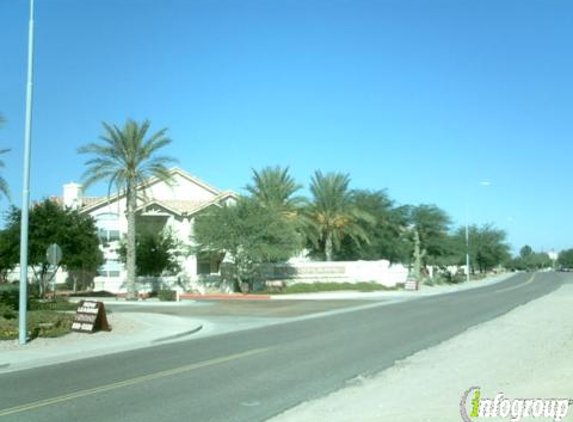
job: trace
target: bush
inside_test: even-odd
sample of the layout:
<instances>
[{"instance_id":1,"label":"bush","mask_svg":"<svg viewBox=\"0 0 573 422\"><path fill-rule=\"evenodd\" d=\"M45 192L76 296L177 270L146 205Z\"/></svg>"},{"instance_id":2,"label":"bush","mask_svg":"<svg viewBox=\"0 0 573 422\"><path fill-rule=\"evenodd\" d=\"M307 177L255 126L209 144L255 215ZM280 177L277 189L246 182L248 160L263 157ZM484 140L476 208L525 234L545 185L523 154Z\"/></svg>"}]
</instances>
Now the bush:
<instances>
[{"instance_id":1,"label":"bush","mask_svg":"<svg viewBox=\"0 0 573 422\"><path fill-rule=\"evenodd\" d=\"M333 282L319 282L315 283L298 283L287 286L280 290L280 293L311 293L315 292L338 291L349 290L353 291L366 292L392 290L396 290L380 284L371 282L365 282L353 283L345 282L341 283ZM278 293L274 289L273 291L269 291L269 293Z\"/></svg>"},{"instance_id":2,"label":"bush","mask_svg":"<svg viewBox=\"0 0 573 422\"><path fill-rule=\"evenodd\" d=\"M67 296L72 297L87 297L85 296L94 297L117 297L117 295L108 291L103 290L101 291L84 292L72 293Z\"/></svg>"},{"instance_id":3,"label":"bush","mask_svg":"<svg viewBox=\"0 0 573 422\"><path fill-rule=\"evenodd\" d=\"M58 337L70 333L72 324L74 319L74 315L51 311L47 311L42 311L29 312L29 329L31 332L31 338L42 337Z\"/></svg>"},{"instance_id":4,"label":"bush","mask_svg":"<svg viewBox=\"0 0 573 422\"><path fill-rule=\"evenodd\" d=\"M70 333L74 315L67 314L51 311L33 311L28 313L28 331L27 336L31 339L38 337L58 337ZM0 340L12 340L18 338L18 333L19 327L17 318L11 319L5 319L0 317Z\"/></svg>"},{"instance_id":5,"label":"bush","mask_svg":"<svg viewBox=\"0 0 573 422\"><path fill-rule=\"evenodd\" d=\"M41 310L64 311L75 311L77 308L77 304L70 302L67 298L58 296L52 300L32 300L30 303L30 310Z\"/></svg>"},{"instance_id":6,"label":"bush","mask_svg":"<svg viewBox=\"0 0 573 422\"><path fill-rule=\"evenodd\" d=\"M17 319L6 319L0 318L0 340L10 340L17 339L19 334L19 328Z\"/></svg>"},{"instance_id":7,"label":"bush","mask_svg":"<svg viewBox=\"0 0 573 422\"><path fill-rule=\"evenodd\" d=\"M0 302L0 318L9 319L13 319L17 318L17 314L15 309L12 307L4 303Z\"/></svg>"},{"instance_id":8,"label":"bush","mask_svg":"<svg viewBox=\"0 0 573 422\"><path fill-rule=\"evenodd\" d=\"M160 301L175 301L176 299L176 292L173 290L158 290L157 293L157 297L158 297Z\"/></svg>"},{"instance_id":9,"label":"bush","mask_svg":"<svg viewBox=\"0 0 573 422\"><path fill-rule=\"evenodd\" d=\"M19 288L11 285L6 286L2 286L0 289L0 304L3 304L15 310L19 309Z\"/></svg>"}]
</instances>

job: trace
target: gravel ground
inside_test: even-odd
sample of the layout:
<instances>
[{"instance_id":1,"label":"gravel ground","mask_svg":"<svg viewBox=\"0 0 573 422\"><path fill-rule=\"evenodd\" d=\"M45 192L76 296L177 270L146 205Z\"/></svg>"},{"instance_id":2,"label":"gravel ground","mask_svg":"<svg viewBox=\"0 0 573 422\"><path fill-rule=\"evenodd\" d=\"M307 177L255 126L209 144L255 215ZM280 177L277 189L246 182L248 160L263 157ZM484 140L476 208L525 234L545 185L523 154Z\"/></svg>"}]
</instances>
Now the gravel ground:
<instances>
[{"instance_id":1,"label":"gravel ground","mask_svg":"<svg viewBox=\"0 0 573 422\"><path fill-rule=\"evenodd\" d=\"M39 350L52 347L59 347L67 345L75 345L79 342L92 342L96 339L102 340L111 338L120 337L130 334L139 332L146 327L143 323L136 321L134 317L127 317L124 315L116 313L107 313L106 316L112 328L112 332L98 332L93 334L79 333L73 332L64 336L56 338L36 338L25 345L26 350ZM0 341L0 352L5 351L18 351L23 347L18 344L18 340L11 340L7 341Z\"/></svg>"},{"instance_id":2,"label":"gravel ground","mask_svg":"<svg viewBox=\"0 0 573 422\"><path fill-rule=\"evenodd\" d=\"M372 378L355 380L347 387L318 400L304 403L271 420L273 422L314 422L321 421L338 422L357 421L366 422L375 421L410 422L414 421L437 422L462 421L460 413L460 400L463 393L472 386L481 386L482 398L492 398L502 391L509 398L573 398L573 321L571 310L573 299L573 286L565 285L554 293L522 306L499 318L472 328L458 336L432 348L419 352ZM573 420L573 408L569 408L568 415L562 420ZM493 421L510 419L488 418ZM539 418L545 421L553 418Z\"/></svg>"}]
</instances>

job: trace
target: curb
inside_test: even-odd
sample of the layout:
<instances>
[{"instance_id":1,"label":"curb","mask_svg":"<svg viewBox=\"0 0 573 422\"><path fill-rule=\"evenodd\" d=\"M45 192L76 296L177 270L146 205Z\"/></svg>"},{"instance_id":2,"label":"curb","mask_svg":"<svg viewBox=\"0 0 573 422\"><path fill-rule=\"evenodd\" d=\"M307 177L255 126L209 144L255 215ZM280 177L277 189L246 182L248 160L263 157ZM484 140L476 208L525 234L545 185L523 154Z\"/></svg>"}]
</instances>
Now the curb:
<instances>
[{"instance_id":1,"label":"curb","mask_svg":"<svg viewBox=\"0 0 573 422\"><path fill-rule=\"evenodd\" d=\"M173 340L178 339L184 337L188 335L194 334L202 330L204 325L200 325L191 330L173 335L159 338L152 340L151 343L156 343Z\"/></svg>"},{"instance_id":2,"label":"curb","mask_svg":"<svg viewBox=\"0 0 573 422\"><path fill-rule=\"evenodd\" d=\"M271 300L271 295L266 295L232 294L208 294L204 295L196 294L180 294L180 299L185 300Z\"/></svg>"}]
</instances>

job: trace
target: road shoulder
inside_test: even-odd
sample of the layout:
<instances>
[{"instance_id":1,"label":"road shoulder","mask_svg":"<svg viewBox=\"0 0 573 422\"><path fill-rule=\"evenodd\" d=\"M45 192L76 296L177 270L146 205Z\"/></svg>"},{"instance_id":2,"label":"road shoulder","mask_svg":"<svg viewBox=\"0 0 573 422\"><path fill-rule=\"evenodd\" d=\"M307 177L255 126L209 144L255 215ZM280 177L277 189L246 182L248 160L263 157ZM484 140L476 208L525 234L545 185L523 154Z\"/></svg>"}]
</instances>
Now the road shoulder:
<instances>
[{"instance_id":1,"label":"road shoulder","mask_svg":"<svg viewBox=\"0 0 573 422\"><path fill-rule=\"evenodd\" d=\"M397 422L409 422L416 420L430 422L461 421L459 404L462 394L472 386L480 386L483 397L493 397L501 391L506 397L547 398L573 398L573 358L570 352L573 348L573 321L570 317L573 298L573 285L568 284L548 295L519 307L503 316L470 329L458 336L396 363L393 367L372 378L353 380L349 386L320 399L302 404L272 419L271 422L306 422L324 420L331 422L354 420L367 422L391 420ZM573 412L571 408L569 418Z\"/></svg>"}]
</instances>

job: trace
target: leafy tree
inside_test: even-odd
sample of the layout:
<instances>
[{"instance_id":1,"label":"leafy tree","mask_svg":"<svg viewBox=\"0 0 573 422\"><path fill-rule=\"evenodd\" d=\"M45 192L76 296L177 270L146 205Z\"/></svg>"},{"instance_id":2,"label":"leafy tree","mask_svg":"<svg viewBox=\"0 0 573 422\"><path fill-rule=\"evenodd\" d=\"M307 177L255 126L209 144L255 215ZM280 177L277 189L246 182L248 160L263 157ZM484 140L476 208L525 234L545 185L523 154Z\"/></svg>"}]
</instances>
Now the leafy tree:
<instances>
[{"instance_id":1,"label":"leafy tree","mask_svg":"<svg viewBox=\"0 0 573 422\"><path fill-rule=\"evenodd\" d=\"M288 213L294 213L297 209L304 201L302 197L295 196L296 192L302 188L289 173L289 167L282 168L277 166L275 167L266 167L259 171L253 170L253 184L246 185L246 190L250 193L252 198L260 203L261 205L270 207Z\"/></svg>"},{"instance_id":2,"label":"leafy tree","mask_svg":"<svg viewBox=\"0 0 573 422\"><path fill-rule=\"evenodd\" d=\"M66 269L79 271L80 270L94 272L103 262L103 257L99 245L95 223L91 216L80 214L77 210L65 209L58 204L49 199L33 205L30 210L29 219L29 263L33 270L41 296L45 292L47 277L50 267L46 257L46 252L49 245L56 242L62 249L62 259L59 265ZM7 227L3 234L2 243L12 250L17 250L20 240L20 224L21 214L19 209L13 206L8 212ZM12 260L11 265L16 265L19 258L18 253L10 255Z\"/></svg>"},{"instance_id":3,"label":"leafy tree","mask_svg":"<svg viewBox=\"0 0 573 422\"><path fill-rule=\"evenodd\" d=\"M94 221L91 217L73 210L66 210L68 235L61 239L59 244L63 251L73 251L73 254L69 254L62 259L71 281L72 288L75 292L79 287L84 290L91 285L99 267L104 263L103 255L99 247L99 240L97 234L97 228Z\"/></svg>"},{"instance_id":4,"label":"leafy tree","mask_svg":"<svg viewBox=\"0 0 573 422\"><path fill-rule=\"evenodd\" d=\"M492 224L487 224L480 227L473 225L469 227L469 246L470 264L472 273L478 272L484 273L506 262L510 259L509 246L506 241L506 235L505 231L495 228ZM456 233L455 237L460 250L464 251L463 257L458 260L462 263L465 259L466 243L465 228L461 226Z\"/></svg>"},{"instance_id":5,"label":"leafy tree","mask_svg":"<svg viewBox=\"0 0 573 422\"><path fill-rule=\"evenodd\" d=\"M223 206L212 206L196 219L194 227L194 239L197 244L197 249L202 252L218 252L227 254L234 266L235 289L244 282L252 282L255 278L259 264L267 262L280 262L288 259L300 249L300 238L296 231L295 225L280 212L274 209L263 206L256 201L246 198L240 198L237 203Z\"/></svg>"},{"instance_id":6,"label":"leafy tree","mask_svg":"<svg viewBox=\"0 0 573 422\"><path fill-rule=\"evenodd\" d=\"M395 208L393 202L385 191L373 191L360 190L352 192L352 199L356 207L370 214L373 218L373 222L363 221L358 222L369 235L370 243L357 244L348 236L343 238L340 249L335 255L336 259L347 260L373 260L386 259L392 262L400 262L407 259L407 246L403 234L403 229L406 225L406 218L401 207Z\"/></svg>"},{"instance_id":7,"label":"leafy tree","mask_svg":"<svg viewBox=\"0 0 573 422\"><path fill-rule=\"evenodd\" d=\"M108 193L114 185L122 195L126 195L128 228L127 233L127 282L128 298L135 299L136 251L136 221L135 214L137 199L137 186L148 178L154 176L161 180L170 181L171 175L166 165L176 160L170 157L154 155L162 148L170 144L171 140L165 136L166 128L148 136L150 123L147 119L141 124L129 119L122 128L103 122L104 135L100 136L100 143L92 142L78 149L78 153L87 154L91 156L85 163L87 167L83 177L85 187L104 180L108 182Z\"/></svg>"},{"instance_id":8,"label":"leafy tree","mask_svg":"<svg viewBox=\"0 0 573 422\"><path fill-rule=\"evenodd\" d=\"M573 249L568 249L560 252L558 258L557 262L560 267L569 269L573 268Z\"/></svg>"},{"instance_id":9,"label":"leafy tree","mask_svg":"<svg viewBox=\"0 0 573 422\"><path fill-rule=\"evenodd\" d=\"M549 255L549 254L544 252L540 252L535 254L534 263L536 269L552 268L553 266L553 261Z\"/></svg>"},{"instance_id":10,"label":"leafy tree","mask_svg":"<svg viewBox=\"0 0 573 422\"><path fill-rule=\"evenodd\" d=\"M532 249L529 245L525 245L520 249L520 253L519 254L521 259L526 259L532 255L534 253Z\"/></svg>"},{"instance_id":11,"label":"leafy tree","mask_svg":"<svg viewBox=\"0 0 573 422\"><path fill-rule=\"evenodd\" d=\"M358 244L363 243L369 243L370 239L363 223L374 224L374 217L364 210L359 208L353 198L353 193L349 188L350 178L347 174L337 173L330 173L324 174L317 170L311 180L310 190L313 198L305 210L308 218L307 234L314 245L321 248L326 261L332 261L334 257L334 252L340 249L341 243L346 236Z\"/></svg>"},{"instance_id":12,"label":"leafy tree","mask_svg":"<svg viewBox=\"0 0 573 422\"><path fill-rule=\"evenodd\" d=\"M511 264L515 269L527 271L534 271L539 270L544 268L548 268L553 266L553 262L547 253L541 252L539 253L534 251L529 245L525 245L520 249L519 256L514 259Z\"/></svg>"},{"instance_id":13,"label":"leafy tree","mask_svg":"<svg viewBox=\"0 0 573 422\"><path fill-rule=\"evenodd\" d=\"M19 235L17 227L11 227L0 231L0 282L6 282L7 278L8 272L14 269L19 261L19 243L12 241Z\"/></svg>"},{"instance_id":14,"label":"leafy tree","mask_svg":"<svg viewBox=\"0 0 573 422\"><path fill-rule=\"evenodd\" d=\"M474 238L472 243L476 244L474 250L476 251L474 261L478 268L480 273L487 272L507 260L510 256L509 251L510 247L506 242L506 233L502 230L496 229L491 225L488 224L481 227L477 234L477 238Z\"/></svg>"},{"instance_id":15,"label":"leafy tree","mask_svg":"<svg viewBox=\"0 0 573 422\"><path fill-rule=\"evenodd\" d=\"M171 231L164 231L156 232L144 230L137 233L136 240L136 271L138 276L149 276L156 277L160 276L165 272L173 274L180 270L180 266L178 258L182 255L180 251L181 247L180 242L176 239ZM122 243L119 252L120 258L125 264L127 256L127 251L126 244Z\"/></svg>"}]
</instances>

